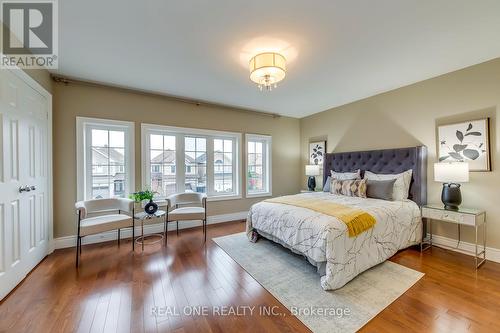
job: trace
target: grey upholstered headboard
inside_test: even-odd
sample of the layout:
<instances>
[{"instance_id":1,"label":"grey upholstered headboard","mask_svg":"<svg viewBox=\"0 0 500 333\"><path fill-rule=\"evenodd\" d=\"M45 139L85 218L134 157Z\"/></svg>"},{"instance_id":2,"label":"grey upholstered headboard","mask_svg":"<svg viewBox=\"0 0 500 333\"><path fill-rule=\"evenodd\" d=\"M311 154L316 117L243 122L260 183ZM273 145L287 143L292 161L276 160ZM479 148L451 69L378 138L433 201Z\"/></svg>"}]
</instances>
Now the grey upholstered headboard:
<instances>
[{"instance_id":1,"label":"grey upholstered headboard","mask_svg":"<svg viewBox=\"0 0 500 333\"><path fill-rule=\"evenodd\" d=\"M324 172L323 185L331 170L338 172L352 172L360 168L362 172L367 171L384 174L399 173L409 169L413 169L412 182L410 188L409 198L417 203L419 206L427 203L427 148L423 146L415 147L366 151L331 153L326 153L324 160Z\"/></svg>"}]
</instances>

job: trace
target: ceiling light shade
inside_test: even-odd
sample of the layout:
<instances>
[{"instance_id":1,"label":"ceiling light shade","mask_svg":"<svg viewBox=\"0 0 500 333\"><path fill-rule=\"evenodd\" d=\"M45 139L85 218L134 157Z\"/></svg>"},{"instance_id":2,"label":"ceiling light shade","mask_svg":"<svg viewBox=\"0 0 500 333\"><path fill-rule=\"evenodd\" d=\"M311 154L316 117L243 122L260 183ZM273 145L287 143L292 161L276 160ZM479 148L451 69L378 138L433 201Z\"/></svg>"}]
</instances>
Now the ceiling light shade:
<instances>
[{"instance_id":1,"label":"ceiling light shade","mask_svg":"<svg viewBox=\"0 0 500 333\"><path fill-rule=\"evenodd\" d=\"M249 65L250 75L250 79L258 85L259 89L265 88L270 91L273 87L276 88L278 82L284 79L286 74L286 61L283 55L272 52L267 52L258 54L250 59Z\"/></svg>"}]
</instances>

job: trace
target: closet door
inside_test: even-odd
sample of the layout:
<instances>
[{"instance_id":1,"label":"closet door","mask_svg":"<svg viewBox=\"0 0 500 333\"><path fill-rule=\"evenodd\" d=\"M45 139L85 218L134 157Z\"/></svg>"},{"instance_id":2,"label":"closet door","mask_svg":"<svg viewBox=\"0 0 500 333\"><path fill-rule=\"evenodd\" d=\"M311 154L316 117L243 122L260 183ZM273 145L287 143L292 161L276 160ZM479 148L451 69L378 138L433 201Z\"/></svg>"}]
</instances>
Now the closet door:
<instances>
[{"instance_id":1,"label":"closet door","mask_svg":"<svg viewBox=\"0 0 500 333\"><path fill-rule=\"evenodd\" d=\"M49 248L49 225L48 220L49 214L48 190L49 186L48 107L49 103L44 96L39 93L19 77L8 70L0 70L0 154L1 158L0 169L0 300L4 297L47 255Z\"/></svg>"}]
</instances>

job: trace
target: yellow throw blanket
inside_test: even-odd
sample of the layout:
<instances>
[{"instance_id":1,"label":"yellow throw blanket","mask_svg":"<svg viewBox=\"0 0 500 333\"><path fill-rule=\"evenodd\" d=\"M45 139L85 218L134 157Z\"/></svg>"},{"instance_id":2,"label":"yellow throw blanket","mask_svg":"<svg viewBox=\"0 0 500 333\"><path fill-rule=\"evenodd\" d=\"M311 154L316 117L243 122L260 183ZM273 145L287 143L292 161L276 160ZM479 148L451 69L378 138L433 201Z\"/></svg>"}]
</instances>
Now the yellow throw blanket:
<instances>
[{"instance_id":1,"label":"yellow throw blanket","mask_svg":"<svg viewBox=\"0 0 500 333\"><path fill-rule=\"evenodd\" d=\"M347 225L349 233L349 237L354 237L371 228L375 225L376 221L374 217L368 213L360 209L351 207L346 205L338 204L327 200L315 198L306 198L302 196L291 195L289 196L283 196L265 200L265 202L285 204L288 205L310 209L317 212L335 217Z\"/></svg>"}]
</instances>

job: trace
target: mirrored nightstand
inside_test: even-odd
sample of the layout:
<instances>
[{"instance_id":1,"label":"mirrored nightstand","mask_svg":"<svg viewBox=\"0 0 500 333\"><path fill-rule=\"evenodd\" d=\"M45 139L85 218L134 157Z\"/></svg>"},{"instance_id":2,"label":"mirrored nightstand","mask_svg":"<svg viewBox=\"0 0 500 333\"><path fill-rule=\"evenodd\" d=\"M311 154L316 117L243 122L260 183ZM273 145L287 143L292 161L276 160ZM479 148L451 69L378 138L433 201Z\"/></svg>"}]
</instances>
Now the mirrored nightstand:
<instances>
[{"instance_id":1,"label":"mirrored nightstand","mask_svg":"<svg viewBox=\"0 0 500 333\"><path fill-rule=\"evenodd\" d=\"M426 205L421 208L422 218L426 218L429 219L429 239L422 243L427 242L429 246L420 248L424 251L432 246L432 227L433 221L442 221L456 224L458 229L458 239L457 248L459 247L461 240L461 226L467 226L475 229L475 251L469 254L474 255L475 261L476 269L480 267L486 260L486 215L485 211L481 210L460 207L458 210L448 210L444 209L443 205L435 204L429 204L431 205ZM482 226L482 244L479 243L478 235L478 229Z\"/></svg>"}]
</instances>

